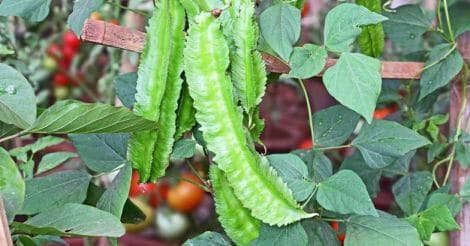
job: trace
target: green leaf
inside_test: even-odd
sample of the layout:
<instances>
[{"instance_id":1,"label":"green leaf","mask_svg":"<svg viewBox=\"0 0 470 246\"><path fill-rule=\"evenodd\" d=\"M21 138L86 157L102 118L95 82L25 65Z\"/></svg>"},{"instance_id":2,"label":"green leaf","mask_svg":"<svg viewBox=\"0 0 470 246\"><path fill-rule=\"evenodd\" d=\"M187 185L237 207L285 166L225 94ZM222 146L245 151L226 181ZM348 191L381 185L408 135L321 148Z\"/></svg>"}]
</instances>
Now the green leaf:
<instances>
[{"instance_id":1,"label":"green leaf","mask_svg":"<svg viewBox=\"0 0 470 246\"><path fill-rule=\"evenodd\" d=\"M325 72L323 79L326 88L331 95L343 105L355 111L364 117L370 124L376 104L376 103L381 90L381 75L380 73L381 65L379 60L361 54L347 53L343 53L336 64Z\"/></svg>"},{"instance_id":2,"label":"green leaf","mask_svg":"<svg viewBox=\"0 0 470 246\"><path fill-rule=\"evenodd\" d=\"M384 32L382 24L378 23L379 24L368 25L363 27L361 33L358 38L358 43L362 53L374 57L380 57L383 51L384 47ZM357 0L356 4L363 6L372 11L376 13L381 14L381 9L382 5L380 0Z\"/></svg>"},{"instance_id":3,"label":"green leaf","mask_svg":"<svg viewBox=\"0 0 470 246\"><path fill-rule=\"evenodd\" d=\"M308 236L306 232L302 226L300 222L297 222L283 227L271 226L264 224L262 225L259 237L253 241L252 241L250 245L263 246L273 246L296 245L308 245Z\"/></svg>"},{"instance_id":4,"label":"green leaf","mask_svg":"<svg viewBox=\"0 0 470 246\"><path fill-rule=\"evenodd\" d=\"M27 162L29 158L28 157L28 152L31 151L33 155L34 154L41 150L45 149L45 148L63 143L65 139L57 137L51 136L48 136L40 138L37 141L32 144L31 144L13 149L10 152L10 154L19 160L23 162Z\"/></svg>"},{"instance_id":5,"label":"green leaf","mask_svg":"<svg viewBox=\"0 0 470 246\"><path fill-rule=\"evenodd\" d=\"M10 124L6 124L6 123L0 121L0 138L1 138L5 137L10 136L18 132L19 132L20 128L19 130L16 126Z\"/></svg>"},{"instance_id":6,"label":"green leaf","mask_svg":"<svg viewBox=\"0 0 470 246\"><path fill-rule=\"evenodd\" d=\"M430 143L427 139L420 135L416 132L395 122L380 120L374 120L371 125L366 124L363 127L357 138L355 138L351 144L359 149L368 165L373 168L382 168L389 165L394 162L394 160L406 154L410 151L421 147Z\"/></svg>"},{"instance_id":7,"label":"green leaf","mask_svg":"<svg viewBox=\"0 0 470 246\"><path fill-rule=\"evenodd\" d=\"M460 195L465 201L470 202L470 179L469 177L462 188L461 192L460 190Z\"/></svg>"},{"instance_id":8,"label":"green leaf","mask_svg":"<svg viewBox=\"0 0 470 246\"><path fill-rule=\"evenodd\" d=\"M421 8L417 5L405 5L398 8L393 11L387 11L383 13L390 20L383 22L384 29L387 36L389 38L395 43L405 47L406 46L412 46L418 43L422 42L422 36L431 26L431 22L426 16Z\"/></svg>"},{"instance_id":9,"label":"green leaf","mask_svg":"<svg viewBox=\"0 0 470 246\"><path fill-rule=\"evenodd\" d=\"M288 4L275 4L264 11L263 11L259 18L259 23L262 35L264 39L275 52L285 61L289 61L289 59L293 49L293 45L297 42L300 36L300 29L301 31L300 21L301 17L300 10Z\"/></svg>"},{"instance_id":10,"label":"green leaf","mask_svg":"<svg viewBox=\"0 0 470 246\"><path fill-rule=\"evenodd\" d=\"M470 164L470 146L467 144L461 141L458 141L456 144L456 154L455 158L459 163L459 164L462 168L466 170Z\"/></svg>"},{"instance_id":11,"label":"green leaf","mask_svg":"<svg viewBox=\"0 0 470 246\"><path fill-rule=\"evenodd\" d=\"M427 219L420 216L416 214L412 215L412 216L405 218L405 220L415 227L417 230L420 236L421 240L429 240L432 234L435 229L436 225Z\"/></svg>"},{"instance_id":12,"label":"green leaf","mask_svg":"<svg viewBox=\"0 0 470 246\"><path fill-rule=\"evenodd\" d=\"M308 236L308 245L323 246L339 246L340 244L337 234L327 222L315 219L305 220L301 221L301 223Z\"/></svg>"},{"instance_id":13,"label":"green leaf","mask_svg":"<svg viewBox=\"0 0 470 246\"><path fill-rule=\"evenodd\" d=\"M332 164L328 157L320 151L308 151L305 156L301 157L303 161L307 164L308 172L308 176L316 183L318 183L333 175L333 169Z\"/></svg>"},{"instance_id":14,"label":"green leaf","mask_svg":"<svg viewBox=\"0 0 470 246\"><path fill-rule=\"evenodd\" d=\"M375 197L378 193L380 191L379 182L382 174L382 170L369 167L365 162L361 154L357 150L353 155L346 158L341 165L340 170L350 170L356 173L362 180L366 186L368 192L371 197Z\"/></svg>"},{"instance_id":15,"label":"green leaf","mask_svg":"<svg viewBox=\"0 0 470 246\"><path fill-rule=\"evenodd\" d=\"M417 230L405 221L400 220L394 216L383 213L381 213L380 217L364 216L353 216L348 219L347 222L345 245L348 246L375 246L380 245L395 246L422 245Z\"/></svg>"},{"instance_id":16,"label":"green leaf","mask_svg":"<svg viewBox=\"0 0 470 246\"><path fill-rule=\"evenodd\" d=\"M43 20L49 15L49 11L51 2L51 0L3 0L0 5L0 16L17 16L23 18L28 21L34 22L38 22Z\"/></svg>"},{"instance_id":17,"label":"green leaf","mask_svg":"<svg viewBox=\"0 0 470 246\"><path fill-rule=\"evenodd\" d=\"M435 142L437 143L433 143L428 149L427 154L427 163L432 163L435 159L436 157L443 153L443 152L447 147L448 145L445 143Z\"/></svg>"},{"instance_id":18,"label":"green leaf","mask_svg":"<svg viewBox=\"0 0 470 246\"><path fill-rule=\"evenodd\" d=\"M132 73L128 73L120 75L116 78L114 82L115 86L115 91L119 99L120 99L124 106L128 108L132 108L134 104L135 100L136 89L137 81L137 73L135 72L130 72Z\"/></svg>"},{"instance_id":19,"label":"green leaf","mask_svg":"<svg viewBox=\"0 0 470 246\"><path fill-rule=\"evenodd\" d=\"M468 17L469 15L470 17L470 3L463 1L458 1L450 6L448 10L449 10L449 12L450 22L453 29L454 34L456 37L459 36L464 33L470 31L470 23ZM447 22L445 18L441 21L443 21L443 25L445 30L447 30ZM442 8L441 13L442 11L442 16L445 16L444 10Z\"/></svg>"},{"instance_id":20,"label":"green leaf","mask_svg":"<svg viewBox=\"0 0 470 246\"><path fill-rule=\"evenodd\" d=\"M79 36L81 35L84 24L86 20L91 14L93 12L98 10L102 5L104 1L102 0L76 0L73 5L73 9L72 13L68 16L67 22L68 26Z\"/></svg>"},{"instance_id":21,"label":"green leaf","mask_svg":"<svg viewBox=\"0 0 470 246\"><path fill-rule=\"evenodd\" d=\"M79 156L75 153L69 152L54 152L56 153L52 153L44 155L39 164L37 169L36 174L38 174L49 171L56 167L60 165L71 158L73 158Z\"/></svg>"},{"instance_id":22,"label":"green leaf","mask_svg":"<svg viewBox=\"0 0 470 246\"><path fill-rule=\"evenodd\" d=\"M130 164L126 164L120 171L106 191L102 195L95 206L100 209L110 213L120 219L123 211L124 206L127 200L128 195L131 181L132 171L132 167Z\"/></svg>"},{"instance_id":23,"label":"green leaf","mask_svg":"<svg viewBox=\"0 0 470 246\"><path fill-rule=\"evenodd\" d=\"M210 231L207 231L203 233L194 238L190 239L183 243L183 246L230 246L232 245L224 236L219 233Z\"/></svg>"},{"instance_id":24,"label":"green leaf","mask_svg":"<svg viewBox=\"0 0 470 246\"><path fill-rule=\"evenodd\" d=\"M195 153L196 145L196 141L192 139L181 139L176 142L173 148L173 151L171 157L173 159L182 159L191 158Z\"/></svg>"},{"instance_id":25,"label":"green leaf","mask_svg":"<svg viewBox=\"0 0 470 246\"><path fill-rule=\"evenodd\" d=\"M49 209L52 207L60 206L69 203L80 203L84 201L86 197L88 187L91 177L89 174L81 171L64 171L45 176L32 179L26 181L26 190L24 206L23 206L19 214L30 215L35 214Z\"/></svg>"},{"instance_id":26,"label":"green leaf","mask_svg":"<svg viewBox=\"0 0 470 246\"><path fill-rule=\"evenodd\" d=\"M459 213L462 208L463 205L459 198L455 195L453 195L445 193L439 193L433 192L430 196L427 202L426 207L427 208L429 208L440 205L446 205L453 216L455 216Z\"/></svg>"},{"instance_id":27,"label":"green leaf","mask_svg":"<svg viewBox=\"0 0 470 246\"><path fill-rule=\"evenodd\" d=\"M387 20L387 18L379 14L373 12L362 6L349 3L343 3L330 10L327 15L325 21L324 38L324 42L328 50L335 52L347 52L350 46L361 32L362 31L361 26L380 23L381 22Z\"/></svg>"},{"instance_id":28,"label":"green leaf","mask_svg":"<svg viewBox=\"0 0 470 246\"><path fill-rule=\"evenodd\" d=\"M44 234L62 236L66 236L115 237L121 237L125 232L124 227L116 217L109 213L87 205L68 203L63 206L38 214L25 222L21 225L15 224L23 231L30 232L27 234Z\"/></svg>"},{"instance_id":29,"label":"green leaf","mask_svg":"<svg viewBox=\"0 0 470 246\"><path fill-rule=\"evenodd\" d=\"M0 64L0 120L8 124L12 124L23 129L30 127L36 119L36 101L33 89L24 76L13 68L4 64ZM4 0L0 6L0 16L3 6L10 4L9 2ZM14 4L22 0L13 0ZM10 12L14 9L8 11Z\"/></svg>"},{"instance_id":30,"label":"green leaf","mask_svg":"<svg viewBox=\"0 0 470 246\"><path fill-rule=\"evenodd\" d=\"M120 107L114 107L110 105L99 103L90 104L72 100L64 100L55 104L42 113L34 123L28 130L30 133L52 133L56 134L75 133L103 133L132 132L146 130L151 130L156 128L155 122L148 120L136 115L124 108Z\"/></svg>"},{"instance_id":31,"label":"green leaf","mask_svg":"<svg viewBox=\"0 0 470 246\"><path fill-rule=\"evenodd\" d=\"M393 163L383 168L382 169L385 174L394 175L404 175L408 174L409 170L409 167L412 159L415 155L416 154L416 150L414 150L409 152L403 156L394 161Z\"/></svg>"},{"instance_id":32,"label":"green leaf","mask_svg":"<svg viewBox=\"0 0 470 246\"><path fill-rule=\"evenodd\" d=\"M344 143L350 136L353 132L360 118L358 114L351 110L345 107L340 105L336 105L315 113L313 116L314 131L315 139L314 147L331 147L338 146Z\"/></svg>"},{"instance_id":33,"label":"green leaf","mask_svg":"<svg viewBox=\"0 0 470 246\"><path fill-rule=\"evenodd\" d=\"M67 245L67 244L64 240L57 236L42 235L38 235L38 236L33 237L33 239L37 244L42 245L49 243L54 243L60 245Z\"/></svg>"},{"instance_id":34,"label":"green leaf","mask_svg":"<svg viewBox=\"0 0 470 246\"><path fill-rule=\"evenodd\" d=\"M421 215L420 216L425 218L429 220L430 222L435 224L437 228L441 231L445 231L456 230L460 229L460 227L456 222L453 217L450 211L446 205L439 205L428 209L419 214Z\"/></svg>"},{"instance_id":35,"label":"green leaf","mask_svg":"<svg viewBox=\"0 0 470 246\"><path fill-rule=\"evenodd\" d=\"M69 136L73 143L82 161L92 170L100 173L109 172L123 165L127 162L127 149L129 134L121 133L116 133L114 134L73 134Z\"/></svg>"},{"instance_id":36,"label":"green leaf","mask_svg":"<svg viewBox=\"0 0 470 246\"><path fill-rule=\"evenodd\" d=\"M406 176L404 176L393 185L392 190L395 197L396 202L405 213L409 215L412 214L417 213L420 209L426 197L432 186L433 182L431 173L427 171L419 171Z\"/></svg>"},{"instance_id":37,"label":"green leaf","mask_svg":"<svg viewBox=\"0 0 470 246\"><path fill-rule=\"evenodd\" d=\"M307 167L303 161L298 156L291 154L275 154L267 156L271 166L274 168L283 180L283 181L287 183L288 188L292 190L294 197L297 201L304 201L310 196L314 189L315 183L308 179L308 171Z\"/></svg>"},{"instance_id":38,"label":"green leaf","mask_svg":"<svg viewBox=\"0 0 470 246\"><path fill-rule=\"evenodd\" d=\"M366 215L378 216L373 204L368 195L366 187L358 175L349 170L342 170L318 184L318 191L316 197L319 204L326 209L332 211L342 214L348 214L352 213Z\"/></svg>"},{"instance_id":39,"label":"green leaf","mask_svg":"<svg viewBox=\"0 0 470 246\"><path fill-rule=\"evenodd\" d=\"M421 87L419 100L421 100L428 95L438 89L448 84L450 80L454 78L458 74L462 68L463 64L463 59L459 52L455 49L451 52L452 44L441 44L434 47L431 51L428 59L424 65L429 68L424 70L421 76L420 83L420 87Z\"/></svg>"},{"instance_id":40,"label":"green leaf","mask_svg":"<svg viewBox=\"0 0 470 246\"><path fill-rule=\"evenodd\" d=\"M288 75L293 78L305 79L310 78L316 75L322 71L325 66L328 55L326 49L322 47L316 45L310 44L306 44L302 47L295 47L289 62L291 69Z\"/></svg>"},{"instance_id":41,"label":"green leaf","mask_svg":"<svg viewBox=\"0 0 470 246\"><path fill-rule=\"evenodd\" d=\"M25 193L25 184L20 174L14 161L10 157L7 151L0 147L0 199L3 199L7 219L10 223L18 211L23 205Z\"/></svg>"}]
</instances>

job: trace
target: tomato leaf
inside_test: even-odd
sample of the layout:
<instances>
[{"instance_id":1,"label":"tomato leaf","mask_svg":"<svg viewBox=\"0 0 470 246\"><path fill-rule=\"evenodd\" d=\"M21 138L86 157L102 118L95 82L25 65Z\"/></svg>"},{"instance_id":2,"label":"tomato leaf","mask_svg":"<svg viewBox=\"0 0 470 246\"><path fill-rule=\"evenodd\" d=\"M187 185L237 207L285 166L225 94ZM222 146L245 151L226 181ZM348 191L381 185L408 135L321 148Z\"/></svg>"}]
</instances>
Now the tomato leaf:
<instances>
[{"instance_id":1,"label":"tomato leaf","mask_svg":"<svg viewBox=\"0 0 470 246\"><path fill-rule=\"evenodd\" d=\"M0 64L0 118L4 123L11 124L23 129L30 127L36 119L36 100L33 89L24 76L13 68L4 64ZM8 4L8 1L3 1L0 7Z\"/></svg>"},{"instance_id":2,"label":"tomato leaf","mask_svg":"<svg viewBox=\"0 0 470 246\"><path fill-rule=\"evenodd\" d=\"M116 133L112 134L75 134L69 135L82 161L92 170L96 172L109 172L119 167L127 162L127 149L129 134L121 133Z\"/></svg>"},{"instance_id":3,"label":"tomato leaf","mask_svg":"<svg viewBox=\"0 0 470 246\"><path fill-rule=\"evenodd\" d=\"M393 11L387 11L383 13L389 20L384 22L383 24L386 35L395 43L405 47L406 46L412 46L422 42L422 36L431 26L431 22L426 16L421 8L417 5L405 5L399 7Z\"/></svg>"},{"instance_id":4,"label":"tomato leaf","mask_svg":"<svg viewBox=\"0 0 470 246\"><path fill-rule=\"evenodd\" d=\"M359 120L360 116L353 111L345 107L340 105L336 105L315 113L313 116L314 131L315 139L314 147L331 147L338 146L344 143L349 137L353 132Z\"/></svg>"},{"instance_id":5,"label":"tomato leaf","mask_svg":"<svg viewBox=\"0 0 470 246\"><path fill-rule=\"evenodd\" d=\"M388 245L420 245L422 244L416 229L405 221L400 220L394 216L381 212L380 217L364 216L352 216L347 221L345 245L350 246L365 246Z\"/></svg>"},{"instance_id":6,"label":"tomato leaf","mask_svg":"<svg viewBox=\"0 0 470 246\"><path fill-rule=\"evenodd\" d=\"M417 213L421 207L428 193L432 186L433 182L431 173L427 171L419 171L406 176L404 176L393 185L392 190L395 197L397 203L404 212L409 215L412 214Z\"/></svg>"},{"instance_id":7,"label":"tomato leaf","mask_svg":"<svg viewBox=\"0 0 470 246\"><path fill-rule=\"evenodd\" d=\"M428 59L425 64L425 66L430 66L424 70L421 76L420 83L421 88L420 93L419 100L421 100L428 95L438 89L448 84L450 80L454 78L458 74L462 68L463 64L463 58L457 50L453 50L449 55L448 53L452 48L452 44L441 44L434 47L431 51Z\"/></svg>"},{"instance_id":8,"label":"tomato leaf","mask_svg":"<svg viewBox=\"0 0 470 246\"><path fill-rule=\"evenodd\" d=\"M349 170L342 170L318 184L317 200L320 205L326 209L332 211L342 214L348 214L352 213L366 215L378 216L373 204L367 192L367 190L364 184L358 175Z\"/></svg>"},{"instance_id":9,"label":"tomato leaf","mask_svg":"<svg viewBox=\"0 0 470 246\"><path fill-rule=\"evenodd\" d=\"M262 36L269 46L285 61L289 61L289 59L293 49L293 45L297 42L300 36L300 32L301 28L300 23L301 15L299 10L289 4L282 3L274 5L263 11L259 18L259 23Z\"/></svg>"},{"instance_id":10,"label":"tomato leaf","mask_svg":"<svg viewBox=\"0 0 470 246\"><path fill-rule=\"evenodd\" d=\"M72 13L68 16L67 23L74 32L79 36L81 35L84 24L86 20L91 14L92 12L96 11L103 5L104 1L105 0L76 0L78 1L74 1Z\"/></svg>"},{"instance_id":11,"label":"tomato leaf","mask_svg":"<svg viewBox=\"0 0 470 246\"><path fill-rule=\"evenodd\" d=\"M324 42L328 50L335 52L347 52L350 46L361 32L362 31L361 26L380 23L381 22L387 20L387 18L379 14L373 12L362 6L349 3L344 3L337 6L328 12L325 20L324 37Z\"/></svg>"},{"instance_id":12,"label":"tomato leaf","mask_svg":"<svg viewBox=\"0 0 470 246\"><path fill-rule=\"evenodd\" d=\"M174 159L183 159L190 158L195 155L196 145L196 141L191 139L181 139L176 142L173 148L173 153L172 151L171 158Z\"/></svg>"},{"instance_id":13,"label":"tomato leaf","mask_svg":"<svg viewBox=\"0 0 470 246\"><path fill-rule=\"evenodd\" d=\"M207 231L203 233L194 238L190 239L183 243L183 246L204 246L209 245L226 246L230 246L232 245L230 241L225 238L224 236L219 233L210 231Z\"/></svg>"},{"instance_id":14,"label":"tomato leaf","mask_svg":"<svg viewBox=\"0 0 470 246\"><path fill-rule=\"evenodd\" d=\"M23 223L13 222L12 227L17 231L32 235L43 234L59 236L79 236L102 237L121 237L125 232L124 227L116 217L109 213L87 205L69 203L53 209L50 209L33 217Z\"/></svg>"},{"instance_id":15,"label":"tomato leaf","mask_svg":"<svg viewBox=\"0 0 470 246\"><path fill-rule=\"evenodd\" d=\"M308 245L323 246L337 246L341 245L338 239L338 235L327 222L315 219L305 220L301 221L301 223L308 236Z\"/></svg>"},{"instance_id":16,"label":"tomato leaf","mask_svg":"<svg viewBox=\"0 0 470 246\"><path fill-rule=\"evenodd\" d=\"M289 62L291 69L288 75L293 78L305 79L310 78L316 75L322 71L325 66L328 55L326 49L322 47L316 45L310 44L306 44L302 47L295 47Z\"/></svg>"},{"instance_id":17,"label":"tomato leaf","mask_svg":"<svg viewBox=\"0 0 470 246\"><path fill-rule=\"evenodd\" d=\"M28 21L33 22L38 22L43 20L49 15L49 11L51 2L51 0L3 0L0 5L0 16L17 16L23 18Z\"/></svg>"},{"instance_id":18,"label":"tomato leaf","mask_svg":"<svg viewBox=\"0 0 470 246\"><path fill-rule=\"evenodd\" d=\"M327 70L323 76L323 80L327 90L338 101L345 106L355 111L361 115L370 123L372 120L373 113L381 90L381 77L380 73L381 65L379 60L361 54L347 53L343 53L335 65Z\"/></svg>"},{"instance_id":19,"label":"tomato leaf","mask_svg":"<svg viewBox=\"0 0 470 246\"><path fill-rule=\"evenodd\" d=\"M431 143L428 140L416 132L397 123L392 121L374 120L370 125L368 124L364 125L357 138L352 141L352 145L359 149L368 165L373 168L382 168L389 165L399 158L405 155L410 151L421 147Z\"/></svg>"},{"instance_id":20,"label":"tomato leaf","mask_svg":"<svg viewBox=\"0 0 470 246\"><path fill-rule=\"evenodd\" d=\"M124 106L128 108L132 108L135 102L135 95L137 91L136 89L137 81L137 73L135 72L130 72L132 73L128 73L117 76L114 82L115 86L115 91L119 99L120 99Z\"/></svg>"},{"instance_id":21,"label":"tomato leaf","mask_svg":"<svg viewBox=\"0 0 470 246\"><path fill-rule=\"evenodd\" d=\"M157 127L155 122L148 120L136 115L124 108L120 107L114 107L110 105L99 103L90 104L72 100L64 100L55 104L42 113L34 123L27 131L34 133L64 134L65 133L103 133L130 132L155 129Z\"/></svg>"},{"instance_id":22,"label":"tomato leaf","mask_svg":"<svg viewBox=\"0 0 470 246\"><path fill-rule=\"evenodd\" d=\"M251 245L264 246L273 246L296 245L308 245L308 237L307 233L302 226L300 222L297 222L283 227L271 226L264 224L261 227L260 236L249 244Z\"/></svg>"},{"instance_id":23,"label":"tomato leaf","mask_svg":"<svg viewBox=\"0 0 470 246\"><path fill-rule=\"evenodd\" d=\"M37 169L36 174L38 174L49 171L56 167L60 165L71 158L73 158L79 156L75 153L69 152L56 152L44 155L39 164Z\"/></svg>"},{"instance_id":24,"label":"tomato leaf","mask_svg":"<svg viewBox=\"0 0 470 246\"><path fill-rule=\"evenodd\" d=\"M20 174L14 161L10 157L7 151L0 147L0 199L3 199L7 219L10 223L18 211L23 205L25 193L25 184Z\"/></svg>"},{"instance_id":25,"label":"tomato leaf","mask_svg":"<svg viewBox=\"0 0 470 246\"><path fill-rule=\"evenodd\" d=\"M32 179L26 181L25 203L19 213L26 215L30 215L45 211L51 208L63 205L67 203L80 203L84 201L86 197L89 181L92 179L90 175L81 171L64 171L45 176Z\"/></svg>"}]
</instances>

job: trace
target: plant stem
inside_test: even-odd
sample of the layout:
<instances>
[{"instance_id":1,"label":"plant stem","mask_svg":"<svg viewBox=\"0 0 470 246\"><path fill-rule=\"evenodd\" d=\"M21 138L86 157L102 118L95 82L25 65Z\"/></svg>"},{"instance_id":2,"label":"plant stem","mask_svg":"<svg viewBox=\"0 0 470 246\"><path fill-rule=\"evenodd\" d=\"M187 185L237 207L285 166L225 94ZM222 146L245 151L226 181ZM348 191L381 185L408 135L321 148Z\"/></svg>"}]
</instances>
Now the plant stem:
<instances>
[{"instance_id":1,"label":"plant stem","mask_svg":"<svg viewBox=\"0 0 470 246\"><path fill-rule=\"evenodd\" d=\"M422 72L428 69L442 61L448 57L457 47L457 46L454 42L453 45L449 51L440 58L437 60L426 66L422 69Z\"/></svg>"},{"instance_id":2,"label":"plant stem","mask_svg":"<svg viewBox=\"0 0 470 246\"><path fill-rule=\"evenodd\" d=\"M310 195L305 202L301 205L301 209L303 209L310 201L314 196L318 188L318 187L319 186L315 185L314 189Z\"/></svg>"},{"instance_id":3,"label":"plant stem","mask_svg":"<svg viewBox=\"0 0 470 246\"><path fill-rule=\"evenodd\" d=\"M105 3L113 6L118 7L122 9L130 11L143 16L148 18L149 16L144 12L130 8L126 6L122 5L119 3L114 2L110 0L106 0Z\"/></svg>"},{"instance_id":4,"label":"plant stem","mask_svg":"<svg viewBox=\"0 0 470 246\"><path fill-rule=\"evenodd\" d=\"M447 25L449 34L453 44L454 42L455 44L455 39L454 34L452 28L452 26L450 22L450 18L448 8L447 0L443 0L444 2L444 9Z\"/></svg>"},{"instance_id":5,"label":"plant stem","mask_svg":"<svg viewBox=\"0 0 470 246\"><path fill-rule=\"evenodd\" d=\"M198 177L198 179L206 185L207 185L206 180L203 179L199 174L199 173L192 165L188 160L185 160L188 165L193 173L194 174Z\"/></svg>"},{"instance_id":6,"label":"plant stem","mask_svg":"<svg viewBox=\"0 0 470 246\"><path fill-rule=\"evenodd\" d=\"M443 30L442 20L441 11L440 13L441 7L441 0L438 0L437 2L437 6L436 10L437 9L436 13L438 22L439 29L442 30Z\"/></svg>"},{"instance_id":7,"label":"plant stem","mask_svg":"<svg viewBox=\"0 0 470 246\"><path fill-rule=\"evenodd\" d=\"M332 150L339 149L348 148L352 146L351 144L347 144L347 145L336 146L332 147L318 148L314 149L317 150L323 151L328 150Z\"/></svg>"},{"instance_id":8,"label":"plant stem","mask_svg":"<svg viewBox=\"0 0 470 246\"><path fill-rule=\"evenodd\" d=\"M305 99L308 112L309 125L311 137L312 145L312 150L314 147L315 143L314 128L312 115L312 111L309 99L308 93L302 80L300 79L298 79L298 81L302 89Z\"/></svg>"},{"instance_id":9,"label":"plant stem","mask_svg":"<svg viewBox=\"0 0 470 246\"><path fill-rule=\"evenodd\" d=\"M340 222L346 222L346 220L344 219L335 219L323 218L319 218L324 221Z\"/></svg>"},{"instance_id":10,"label":"plant stem","mask_svg":"<svg viewBox=\"0 0 470 246\"><path fill-rule=\"evenodd\" d=\"M27 134L27 131L25 130L22 131L17 133L13 135L6 137L0 139L0 143L13 139L17 137L23 136L23 135Z\"/></svg>"}]
</instances>

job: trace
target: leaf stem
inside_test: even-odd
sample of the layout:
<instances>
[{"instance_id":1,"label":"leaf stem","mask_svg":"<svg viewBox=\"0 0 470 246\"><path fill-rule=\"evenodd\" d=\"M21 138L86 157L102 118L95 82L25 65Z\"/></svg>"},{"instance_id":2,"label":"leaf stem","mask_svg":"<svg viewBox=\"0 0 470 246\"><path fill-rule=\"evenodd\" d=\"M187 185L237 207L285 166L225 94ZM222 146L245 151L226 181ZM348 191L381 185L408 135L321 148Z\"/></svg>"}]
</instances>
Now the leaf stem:
<instances>
[{"instance_id":1,"label":"leaf stem","mask_svg":"<svg viewBox=\"0 0 470 246\"><path fill-rule=\"evenodd\" d=\"M352 146L351 144L347 144L347 145L336 146L332 147L318 148L314 149L317 150L323 151L328 150L332 150L339 149L348 148Z\"/></svg>"},{"instance_id":2,"label":"leaf stem","mask_svg":"<svg viewBox=\"0 0 470 246\"><path fill-rule=\"evenodd\" d=\"M323 218L319 218L324 221L339 222L347 222L347 220L343 219L337 219Z\"/></svg>"},{"instance_id":3,"label":"leaf stem","mask_svg":"<svg viewBox=\"0 0 470 246\"><path fill-rule=\"evenodd\" d=\"M457 46L454 42L453 45L449 51L445 52L447 53L442 56L442 57L428 65L424 67L421 71L422 72L428 69L442 61L448 57L457 47Z\"/></svg>"},{"instance_id":4,"label":"leaf stem","mask_svg":"<svg viewBox=\"0 0 470 246\"><path fill-rule=\"evenodd\" d=\"M314 189L305 202L301 205L301 209L305 209L304 208L310 201L314 196L316 192L318 189L318 185L315 185Z\"/></svg>"},{"instance_id":5,"label":"leaf stem","mask_svg":"<svg viewBox=\"0 0 470 246\"><path fill-rule=\"evenodd\" d=\"M5 137L0 139L0 143L13 139L17 137L23 136L28 133L26 130L22 130L24 131L21 131L13 135Z\"/></svg>"},{"instance_id":6,"label":"leaf stem","mask_svg":"<svg viewBox=\"0 0 470 246\"><path fill-rule=\"evenodd\" d=\"M110 0L105 0L105 3L122 9L130 11L143 16L148 18L149 16L144 12L130 8L119 3L114 2Z\"/></svg>"},{"instance_id":7,"label":"leaf stem","mask_svg":"<svg viewBox=\"0 0 470 246\"><path fill-rule=\"evenodd\" d=\"M447 24L448 30L452 43L455 43L455 37L453 32L451 23L450 22L450 18L448 8L447 0L443 0L444 2L444 10Z\"/></svg>"},{"instance_id":8,"label":"leaf stem","mask_svg":"<svg viewBox=\"0 0 470 246\"><path fill-rule=\"evenodd\" d=\"M298 79L298 81L302 89L305 99L308 112L309 125L311 137L312 145L312 149L314 148L315 142L314 129L311 105L310 102L309 98L308 93L302 80L300 79Z\"/></svg>"},{"instance_id":9,"label":"leaf stem","mask_svg":"<svg viewBox=\"0 0 470 246\"><path fill-rule=\"evenodd\" d=\"M207 186L207 184L206 180L203 179L199 173L187 159L185 160L188 165L193 173L193 174L197 176L200 181Z\"/></svg>"}]
</instances>

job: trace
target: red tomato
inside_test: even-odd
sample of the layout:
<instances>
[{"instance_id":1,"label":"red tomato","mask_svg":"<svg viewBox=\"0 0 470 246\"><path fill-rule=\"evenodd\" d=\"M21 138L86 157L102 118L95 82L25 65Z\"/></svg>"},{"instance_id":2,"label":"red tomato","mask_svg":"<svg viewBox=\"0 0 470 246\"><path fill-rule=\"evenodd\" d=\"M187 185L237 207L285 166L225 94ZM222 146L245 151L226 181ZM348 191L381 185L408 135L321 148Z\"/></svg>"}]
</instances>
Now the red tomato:
<instances>
[{"instance_id":1,"label":"red tomato","mask_svg":"<svg viewBox=\"0 0 470 246\"><path fill-rule=\"evenodd\" d=\"M78 52L74 49L68 46L64 46L62 50L62 52L63 58L71 61L77 53Z\"/></svg>"},{"instance_id":2,"label":"red tomato","mask_svg":"<svg viewBox=\"0 0 470 246\"><path fill-rule=\"evenodd\" d=\"M394 104L389 106L375 110L373 116L374 119L383 119L390 115L391 114L397 111L397 106Z\"/></svg>"},{"instance_id":3,"label":"red tomato","mask_svg":"<svg viewBox=\"0 0 470 246\"><path fill-rule=\"evenodd\" d=\"M51 43L46 49L46 53L51 57L55 59L60 59L62 57L61 46L55 43Z\"/></svg>"},{"instance_id":4,"label":"red tomato","mask_svg":"<svg viewBox=\"0 0 470 246\"><path fill-rule=\"evenodd\" d=\"M80 43L81 43L79 39L75 34L74 32L69 30L70 31L65 32L63 36L63 42L65 47L68 47L76 51L80 47Z\"/></svg>"},{"instance_id":5,"label":"red tomato","mask_svg":"<svg viewBox=\"0 0 470 246\"><path fill-rule=\"evenodd\" d=\"M302 141L299 145L299 148L302 149L311 149L313 145L312 146L312 141L309 137L309 139L306 139Z\"/></svg>"},{"instance_id":6,"label":"red tomato","mask_svg":"<svg viewBox=\"0 0 470 246\"><path fill-rule=\"evenodd\" d=\"M309 3L305 3L303 7L301 12L301 16L303 17L307 16L310 10L310 6Z\"/></svg>"},{"instance_id":7,"label":"red tomato","mask_svg":"<svg viewBox=\"0 0 470 246\"><path fill-rule=\"evenodd\" d=\"M66 86L68 85L69 79L67 75L59 72L60 73L56 73L53 78L53 85L56 86Z\"/></svg>"},{"instance_id":8,"label":"red tomato","mask_svg":"<svg viewBox=\"0 0 470 246\"><path fill-rule=\"evenodd\" d=\"M196 208L202 201L204 197L204 190L201 188L193 184L186 181L182 180L175 186L169 189L168 193L167 202L169 207L177 211L182 212L188 212ZM201 182L198 177L191 173L186 173L182 175L181 174L181 178L189 180L193 182L201 184Z\"/></svg>"},{"instance_id":9,"label":"red tomato","mask_svg":"<svg viewBox=\"0 0 470 246\"><path fill-rule=\"evenodd\" d=\"M157 208L160 202L166 200L168 195L169 186L167 182L163 181L157 183L157 187L153 193L152 191L149 195L149 199L148 202L151 207L156 208Z\"/></svg>"},{"instance_id":10,"label":"red tomato","mask_svg":"<svg viewBox=\"0 0 470 246\"><path fill-rule=\"evenodd\" d=\"M337 233L339 232L339 223L335 221L331 221L330 224L333 230ZM342 243L343 243L345 239L345 235L343 234L338 234L338 240Z\"/></svg>"},{"instance_id":11,"label":"red tomato","mask_svg":"<svg viewBox=\"0 0 470 246\"><path fill-rule=\"evenodd\" d=\"M64 59L60 59L58 62L58 65L60 69L67 70L69 69L71 64L71 60L70 59L62 58Z\"/></svg>"},{"instance_id":12,"label":"red tomato","mask_svg":"<svg viewBox=\"0 0 470 246\"><path fill-rule=\"evenodd\" d=\"M155 183L149 183L145 184L143 183L139 184L139 177L138 173L135 169L132 174L131 184L129 192L129 197L135 197L146 194L150 194L152 192L156 190L157 186Z\"/></svg>"}]
</instances>

